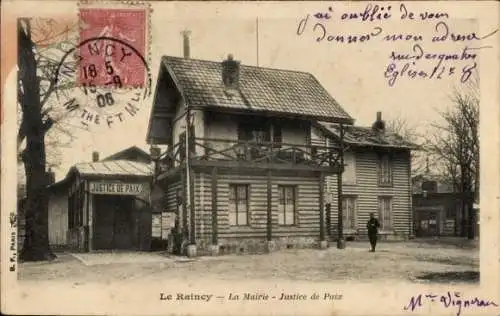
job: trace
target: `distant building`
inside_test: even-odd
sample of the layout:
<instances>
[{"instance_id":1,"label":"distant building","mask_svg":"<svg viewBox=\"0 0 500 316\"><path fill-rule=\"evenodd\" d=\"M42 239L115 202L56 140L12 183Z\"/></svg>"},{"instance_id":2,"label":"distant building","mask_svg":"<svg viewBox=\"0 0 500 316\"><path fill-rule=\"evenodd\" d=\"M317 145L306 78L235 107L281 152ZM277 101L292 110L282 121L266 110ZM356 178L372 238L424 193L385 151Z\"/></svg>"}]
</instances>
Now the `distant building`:
<instances>
[{"instance_id":1,"label":"distant building","mask_svg":"<svg viewBox=\"0 0 500 316\"><path fill-rule=\"evenodd\" d=\"M415 232L417 237L458 236L465 236L468 228L467 222L469 211L467 208L468 203L463 204L463 201L474 201L474 193L464 194L454 192L453 186L442 181L427 172L427 173L414 179L413 210L415 221ZM473 223L476 236L479 234L478 217L478 210L470 210L475 213L477 223ZM462 205L466 205L464 211L462 211Z\"/></svg>"}]
</instances>

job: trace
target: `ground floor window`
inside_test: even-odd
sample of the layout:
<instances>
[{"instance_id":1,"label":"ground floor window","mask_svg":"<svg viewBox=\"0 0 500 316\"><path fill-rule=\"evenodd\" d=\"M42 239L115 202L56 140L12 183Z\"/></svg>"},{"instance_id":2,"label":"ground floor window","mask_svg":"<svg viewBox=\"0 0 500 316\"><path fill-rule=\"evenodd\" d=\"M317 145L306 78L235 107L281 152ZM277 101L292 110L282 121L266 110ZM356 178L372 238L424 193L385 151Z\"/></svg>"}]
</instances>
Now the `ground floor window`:
<instances>
[{"instance_id":1,"label":"ground floor window","mask_svg":"<svg viewBox=\"0 0 500 316\"><path fill-rule=\"evenodd\" d=\"M343 196L342 199L342 206L343 224L343 228L346 229L356 229L356 197L354 196Z\"/></svg>"},{"instance_id":2,"label":"ground floor window","mask_svg":"<svg viewBox=\"0 0 500 316\"><path fill-rule=\"evenodd\" d=\"M248 225L249 210L249 185L245 184L231 184L229 187L229 222L231 226L243 226Z\"/></svg>"},{"instance_id":3,"label":"ground floor window","mask_svg":"<svg viewBox=\"0 0 500 316\"><path fill-rule=\"evenodd\" d=\"M380 225L382 230L386 230L391 229L392 223L391 214L392 216L392 198L390 197L379 197L378 202L378 217Z\"/></svg>"},{"instance_id":4,"label":"ground floor window","mask_svg":"<svg viewBox=\"0 0 500 316\"><path fill-rule=\"evenodd\" d=\"M279 206L278 221L279 225L296 225L296 186L278 186L279 192Z\"/></svg>"}]
</instances>

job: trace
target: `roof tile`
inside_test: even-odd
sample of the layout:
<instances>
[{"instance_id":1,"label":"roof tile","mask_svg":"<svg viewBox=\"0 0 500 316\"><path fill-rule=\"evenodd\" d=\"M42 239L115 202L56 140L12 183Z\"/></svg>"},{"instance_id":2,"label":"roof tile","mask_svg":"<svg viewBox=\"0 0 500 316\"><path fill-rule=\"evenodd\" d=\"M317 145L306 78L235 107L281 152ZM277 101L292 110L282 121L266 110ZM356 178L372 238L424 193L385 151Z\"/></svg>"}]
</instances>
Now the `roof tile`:
<instances>
[{"instance_id":1,"label":"roof tile","mask_svg":"<svg viewBox=\"0 0 500 316\"><path fill-rule=\"evenodd\" d=\"M104 161L97 162L81 163L75 165L76 170L83 176L88 175L106 175L129 176L148 176L152 175L153 167L150 165L139 162L123 160Z\"/></svg>"},{"instance_id":2,"label":"roof tile","mask_svg":"<svg viewBox=\"0 0 500 316\"><path fill-rule=\"evenodd\" d=\"M418 146L406 140L398 134L386 131L383 135L378 135L370 127L350 126L344 126L344 143L360 146L365 146L388 147L399 148L418 149ZM340 130L339 125L325 122L319 122L320 125L334 136L338 138L340 137Z\"/></svg>"},{"instance_id":3,"label":"roof tile","mask_svg":"<svg viewBox=\"0 0 500 316\"><path fill-rule=\"evenodd\" d=\"M313 75L303 72L242 65L240 66L239 87L238 91L232 95L227 94L222 81L222 64L219 62L164 56L163 62L179 84L187 103L192 106L209 106L239 109L250 109L254 111L261 111L317 117L327 121L352 121L352 119L337 102L324 88Z\"/></svg>"}]
</instances>

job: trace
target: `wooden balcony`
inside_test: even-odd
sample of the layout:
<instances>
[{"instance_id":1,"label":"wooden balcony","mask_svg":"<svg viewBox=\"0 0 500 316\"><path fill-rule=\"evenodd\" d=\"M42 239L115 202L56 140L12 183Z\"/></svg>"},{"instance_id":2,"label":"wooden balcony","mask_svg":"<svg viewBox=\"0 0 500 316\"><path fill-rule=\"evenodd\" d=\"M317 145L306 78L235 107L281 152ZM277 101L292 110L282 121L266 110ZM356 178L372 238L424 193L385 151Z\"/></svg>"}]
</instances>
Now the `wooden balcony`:
<instances>
[{"instance_id":1,"label":"wooden balcony","mask_svg":"<svg viewBox=\"0 0 500 316\"><path fill-rule=\"evenodd\" d=\"M310 145L304 145L281 143L265 142L202 138L197 138L190 142L190 165L194 167L204 166L209 167L234 168L252 168L289 170L316 171L331 173L337 173L340 169L340 148ZM186 153L185 145L178 143L160 157L159 172L163 172L185 164Z\"/></svg>"}]
</instances>

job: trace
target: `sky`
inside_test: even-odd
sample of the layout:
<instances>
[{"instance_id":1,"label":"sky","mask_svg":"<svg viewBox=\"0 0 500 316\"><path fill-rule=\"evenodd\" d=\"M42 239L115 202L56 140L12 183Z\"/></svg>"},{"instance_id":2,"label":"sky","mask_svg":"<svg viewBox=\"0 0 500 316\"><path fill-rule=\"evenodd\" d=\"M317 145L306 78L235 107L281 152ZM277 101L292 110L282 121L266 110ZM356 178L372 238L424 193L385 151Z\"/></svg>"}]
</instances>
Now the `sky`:
<instances>
[{"instance_id":1,"label":"sky","mask_svg":"<svg viewBox=\"0 0 500 316\"><path fill-rule=\"evenodd\" d=\"M187 29L191 31L190 42L191 58L221 61L230 53L243 64L310 72L356 121L356 125L368 126L373 122L377 111L381 111L384 120L403 119L422 133L427 132L429 123L440 119L438 112L451 105L450 96L456 88L461 89L460 74L463 68L479 62L479 55L486 50L474 51L479 54L475 59L442 61L438 70L442 79L411 79L404 75L396 79L394 85L390 86L384 73L391 62L391 52L398 52L411 55L415 52L444 53L461 58L464 47L476 47L495 44L495 38L491 37L482 41L451 41L452 34L486 34L494 30L494 23L488 25L488 19L480 28L472 17L478 12L485 13L465 2L461 11L449 5L430 3L425 6L409 3L405 5L406 12L414 12L416 17L422 12L439 12L448 14L448 18L420 20L401 20L401 8L397 2L387 3L384 10L391 13L391 18L381 21L342 20L342 14L362 12L366 9L367 3L336 3L332 2L303 4L297 3L282 4L232 5L172 4L153 2L148 40L149 44L148 59L153 79L153 92L161 55L183 56L181 30ZM71 165L79 162L90 161L93 151L99 151L101 158L133 145L147 150L149 146L145 142L152 102L150 98L141 102L139 111L136 116L110 128L93 126L90 131L75 131L75 138L70 147L62 149L62 163L56 171L56 179L62 179ZM431 74L439 60L422 58L413 65L410 59L410 69ZM337 43L334 36L362 35L372 33L370 40L360 43ZM404 40L390 41L384 40L385 35L422 35L423 41ZM76 8L71 2L59 10L67 17L76 14ZM331 15L330 19L319 19L314 16L318 12L327 12ZM447 32L447 39L441 42L432 42L432 36L442 36ZM309 15L300 36L297 32L300 21ZM395 70L401 70L407 61L397 61Z\"/></svg>"}]
</instances>

